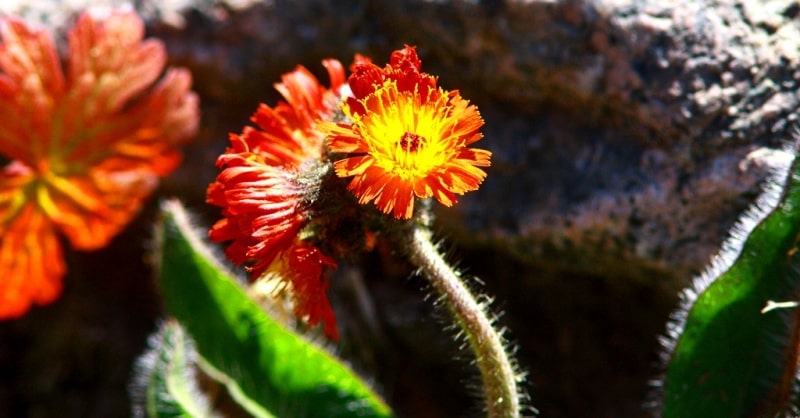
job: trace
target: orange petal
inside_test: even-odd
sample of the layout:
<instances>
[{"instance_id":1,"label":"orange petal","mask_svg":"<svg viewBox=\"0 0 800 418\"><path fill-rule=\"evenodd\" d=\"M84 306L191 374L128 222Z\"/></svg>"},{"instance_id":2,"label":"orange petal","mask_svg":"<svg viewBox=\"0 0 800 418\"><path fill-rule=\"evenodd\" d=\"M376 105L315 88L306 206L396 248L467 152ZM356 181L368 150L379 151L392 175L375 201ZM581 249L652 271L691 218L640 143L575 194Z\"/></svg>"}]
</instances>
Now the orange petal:
<instances>
[{"instance_id":1,"label":"orange petal","mask_svg":"<svg viewBox=\"0 0 800 418\"><path fill-rule=\"evenodd\" d=\"M62 128L64 135L60 146L70 151L64 158L68 165L82 167L100 164L105 160L114 158L127 160L129 169L149 169L159 176L164 176L175 168L175 147L192 138L196 133L199 121L198 97L190 91L191 77L187 70L170 69L160 81L145 95L141 96L118 111L107 109L90 120L86 120L65 110ZM81 111L80 105L67 102L63 104L63 109L76 108ZM90 102L82 102L84 107L90 106Z\"/></svg>"},{"instance_id":2,"label":"orange petal","mask_svg":"<svg viewBox=\"0 0 800 418\"><path fill-rule=\"evenodd\" d=\"M67 62L69 82L73 84L88 77L95 79L94 97L89 98L100 114L118 111L127 102L155 82L166 64L166 52L162 42L154 40L143 41L144 25L140 18L132 11L114 13L101 21L95 21L88 12L81 15L68 35L70 52ZM93 118L95 114L89 113L86 117Z\"/></svg>"},{"instance_id":3,"label":"orange petal","mask_svg":"<svg viewBox=\"0 0 800 418\"><path fill-rule=\"evenodd\" d=\"M393 216L398 219L409 219L413 216L414 202L414 191L411 183L400 179L395 178L388 184L384 194L390 195L387 207L391 209ZM376 204L379 208L382 205L379 198ZM389 193L391 189L391 194Z\"/></svg>"},{"instance_id":4,"label":"orange petal","mask_svg":"<svg viewBox=\"0 0 800 418\"><path fill-rule=\"evenodd\" d=\"M331 152L341 153L364 152L369 151L369 147L357 132L353 130L351 125L325 121L318 124L317 128L321 133L327 137L327 146ZM345 114L347 112L345 107Z\"/></svg>"},{"instance_id":5,"label":"orange petal","mask_svg":"<svg viewBox=\"0 0 800 418\"><path fill-rule=\"evenodd\" d=\"M487 167L491 165L490 162L491 152L486 150L473 148L464 148L460 150L455 158L458 160L464 160L466 162L475 166L483 167Z\"/></svg>"},{"instance_id":6,"label":"orange petal","mask_svg":"<svg viewBox=\"0 0 800 418\"><path fill-rule=\"evenodd\" d=\"M336 172L339 177L347 177L361 174L368 168L373 165L375 161L374 157L367 155L360 156L356 156L343 159L335 162L334 167Z\"/></svg>"},{"instance_id":7,"label":"orange petal","mask_svg":"<svg viewBox=\"0 0 800 418\"><path fill-rule=\"evenodd\" d=\"M57 106L57 101L65 91L65 80L61 69L58 55L52 38L45 32L31 30L20 20L10 18L3 21L0 30L3 40L0 50L0 70L2 70L2 89L0 89L0 153L32 165L36 163L36 151L48 147L47 142L51 135L51 122L53 110Z\"/></svg>"},{"instance_id":8,"label":"orange petal","mask_svg":"<svg viewBox=\"0 0 800 418\"><path fill-rule=\"evenodd\" d=\"M74 177L70 178L48 177L48 187L41 187L37 193L37 201L44 211L67 237L76 249L93 250L105 246L137 213L146 198L157 186L157 177L147 170L131 171L107 171L97 168L87 177Z\"/></svg>"},{"instance_id":9,"label":"orange petal","mask_svg":"<svg viewBox=\"0 0 800 418\"><path fill-rule=\"evenodd\" d=\"M37 211L33 204L24 207L14 219L7 224L0 226L1 237L0 242L0 302L0 319L14 318L24 315L33 304L42 305L53 302L62 292L62 278L66 270L60 245L54 230L44 214Z\"/></svg>"}]
</instances>

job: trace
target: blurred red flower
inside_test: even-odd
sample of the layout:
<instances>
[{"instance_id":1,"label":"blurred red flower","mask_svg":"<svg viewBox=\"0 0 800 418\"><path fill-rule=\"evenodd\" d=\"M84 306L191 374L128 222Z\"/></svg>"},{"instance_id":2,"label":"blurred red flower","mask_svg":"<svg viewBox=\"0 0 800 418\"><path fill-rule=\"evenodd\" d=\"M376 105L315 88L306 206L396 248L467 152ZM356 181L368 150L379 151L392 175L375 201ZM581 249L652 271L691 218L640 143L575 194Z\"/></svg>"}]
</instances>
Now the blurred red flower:
<instances>
[{"instance_id":1,"label":"blurred red flower","mask_svg":"<svg viewBox=\"0 0 800 418\"><path fill-rule=\"evenodd\" d=\"M143 21L133 12L116 12L99 22L87 13L80 16L68 36L69 52L63 70L53 39L48 33L33 30L20 20L9 18L2 21L0 55L0 154L7 162L0 172L0 319L22 316L34 303L41 305L54 301L61 293L65 268L59 232L78 250L93 250L105 246L136 214L145 200L156 188L159 178L170 173L181 162L177 146L191 139L197 128L199 117L197 96L190 91L191 75L185 69L166 69L166 50L160 40L143 40Z\"/></svg>"}]
</instances>

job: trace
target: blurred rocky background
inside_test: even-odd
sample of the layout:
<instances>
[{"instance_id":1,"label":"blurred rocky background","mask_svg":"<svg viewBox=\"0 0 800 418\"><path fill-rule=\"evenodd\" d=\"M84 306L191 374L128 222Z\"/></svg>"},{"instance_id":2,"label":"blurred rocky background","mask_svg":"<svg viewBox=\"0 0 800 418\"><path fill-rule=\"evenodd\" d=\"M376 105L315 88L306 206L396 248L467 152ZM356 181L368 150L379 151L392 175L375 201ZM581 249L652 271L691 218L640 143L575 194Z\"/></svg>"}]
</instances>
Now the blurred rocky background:
<instances>
[{"instance_id":1,"label":"blurred rocky background","mask_svg":"<svg viewBox=\"0 0 800 418\"><path fill-rule=\"evenodd\" d=\"M149 35L164 39L173 65L189 67L202 100L203 119L199 136L185 149L186 163L162 185L161 196L178 196L210 226L219 213L204 204L205 187L216 176L215 158L226 146L228 132L240 131L259 102L274 104L279 97L271 85L300 63L327 81L319 61L330 56L349 63L356 52L371 56L379 64L403 44L416 45L425 70L478 105L486 121L484 147L494 151L493 163L484 186L451 209L441 209L437 228L462 270L481 279L475 286L495 298L495 307L528 375L525 385L542 417L645 417L648 383L659 371L659 338L680 291L716 252L736 218L756 197L780 150L794 135L800 73L800 4L793 0L610 0L566 1L272 0L138 0L131 4L147 19ZM120 417L130 415L127 387L133 362L163 314L146 253L158 202L155 198L135 223L108 248L92 253L69 252L65 296L52 306L37 308L21 320L0 323L0 417ZM433 308L423 280L412 277L410 268L386 252L377 251L337 272L332 296L344 337L338 349L361 373L369 377L403 417L482 416L476 398L478 380L467 353L443 329L445 313ZM3 0L0 11L60 31L87 5L118 6L124 2L109 0Z\"/></svg>"}]
</instances>

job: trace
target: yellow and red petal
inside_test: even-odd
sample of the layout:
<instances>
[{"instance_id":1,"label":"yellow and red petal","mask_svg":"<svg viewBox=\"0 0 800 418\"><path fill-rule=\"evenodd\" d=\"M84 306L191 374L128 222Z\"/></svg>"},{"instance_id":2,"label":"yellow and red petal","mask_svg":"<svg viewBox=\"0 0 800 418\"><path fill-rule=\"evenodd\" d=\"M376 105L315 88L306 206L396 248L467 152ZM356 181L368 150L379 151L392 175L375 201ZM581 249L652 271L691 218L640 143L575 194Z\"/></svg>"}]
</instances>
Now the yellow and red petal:
<instances>
[{"instance_id":1,"label":"yellow and red petal","mask_svg":"<svg viewBox=\"0 0 800 418\"><path fill-rule=\"evenodd\" d=\"M380 167L369 166L362 173L355 175L347 187L358 197L359 203L364 204L374 201L377 208L388 214L393 214L396 218L406 219L410 218L413 212L414 202L414 188L412 182L405 181Z\"/></svg>"},{"instance_id":2,"label":"yellow and red petal","mask_svg":"<svg viewBox=\"0 0 800 418\"><path fill-rule=\"evenodd\" d=\"M103 247L129 223L132 217L136 215L144 200L150 195L157 185L158 177L147 170L133 171L107 171L96 167L89 176L68 178L52 176L45 178L45 186L39 187L36 194L37 203L53 222L66 236L75 248L83 250L93 250Z\"/></svg>"},{"instance_id":3,"label":"yellow and red petal","mask_svg":"<svg viewBox=\"0 0 800 418\"><path fill-rule=\"evenodd\" d=\"M176 147L194 136L199 122L198 98L191 90L191 74L184 69L163 69L167 58L161 41L143 40L144 31L141 19L133 12L112 13L102 21L96 21L87 14L81 15L69 36L68 79L71 83L68 93L60 104L62 110L56 123L60 134L51 139L62 150L49 156L60 165L45 175L50 190L41 194L43 203L49 196L52 207L47 212L76 248L89 250L103 247L134 217L147 197L155 190L159 178L171 173L180 163L181 157Z\"/></svg>"},{"instance_id":4,"label":"yellow and red petal","mask_svg":"<svg viewBox=\"0 0 800 418\"><path fill-rule=\"evenodd\" d=\"M66 271L60 244L55 231L46 216L37 210L33 204L28 204L11 220L0 226L0 281L0 319L16 318L23 315L34 305L44 305L53 302L62 293L62 278Z\"/></svg>"},{"instance_id":5,"label":"yellow and red petal","mask_svg":"<svg viewBox=\"0 0 800 418\"><path fill-rule=\"evenodd\" d=\"M413 184L395 176L389 176L380 193L376 194L375 204L380 210L386 213L391 213L396 219L410 219L413 213L414 203Z\"/></svg>"},{"instance_id":6,"label":"yellow and red petal","mask_svg":"<svg viewBox=\"0 0 800 418\"><path fill-rule=\"evenodd\" d=\"M372 156L366 155L359 156L351 157L334 162L334 169L339 177L347 177L361 174L368 168L374 164L375 160Z\"/></svg>"},{"instance_id":7,"label":"yellow and red petal","mask_svg":"<svg viewBox=\"0 0 800 418\"><path fill-rule=\"evenodd\" d=\"M31 187L36 178L33 172L29 167L17 160L0 169L0 227L15 218L20 211L29 200L27 195L33 187Z\"/></svg>"},{"instance_id":8,"label":"yellow and red petal","mask_svg":"<svg viewBox=\"0 0 800 418\"><path fill-rule=\"evenodd\" d=\"M491 152L487 150L472 148L462 148L455 157L456 160L460 160L470 164L474 166L485 167L490 167L490 162Z\"/></svg>"},{"instance_id":9,"label":"yellow and red petal","mask_svg":"<svg viewBox=\"0 0 800 418\"><path fill-rule=\"evenodd\" d=\"M327 121L323 121L318 124L317 128L322 134L327 136L327 144L330 152L339 153L348 153L369 152L369 146L364 141L362 137L353 131L351 125L347 124L335 123ZM346 114L350 114L349 110L345 110ZM346 103L343 107L349 107Z\"/></svg>"},{"instance_id":10,"label":"yellow and red petal","mask_svg":"<svg viewBox=\"0 0 800 418\"><path fill-rule=\"evenodd\" d=\"M199 98L191 89L193 80L190 72L183 68L168 68L161 79L155 84L141 102L141 106L148 110L145 114L144 120L135 137L137 141L151 141L158 140L173 146L181 145L189 141L196 135L200 119L199 104Z\"/></svg>"},{"instance_id":11,"label":"yellow and red petal","mask_svg":"<svg viewBox=\"0 0 800 418\"><path fill-rule=\"evenodd\" d=\"M363 173L353 177L348 187L356 196L361 204L369 203L375 199L378 194L382 192L388 180L392 177L391 173L380 167L372 165L366 168Z\"/></svg>"},{"instance_id":12,"label":"yellow and red petal","mask_svg":"<svg viewBox=\"0 0 800 418\"><path fill-rule=\"evenodd\" d=\"M0 70L17 85L21 85L32 77L38 80L38 84L44 88L39 92L46 95L56 95L64 91L65 81L57 51L52 37L44 31L30 29L23 21L15 18L6 18L3 22L0 31L4 43L0 47Z\"/></svg>"}]
</instances>

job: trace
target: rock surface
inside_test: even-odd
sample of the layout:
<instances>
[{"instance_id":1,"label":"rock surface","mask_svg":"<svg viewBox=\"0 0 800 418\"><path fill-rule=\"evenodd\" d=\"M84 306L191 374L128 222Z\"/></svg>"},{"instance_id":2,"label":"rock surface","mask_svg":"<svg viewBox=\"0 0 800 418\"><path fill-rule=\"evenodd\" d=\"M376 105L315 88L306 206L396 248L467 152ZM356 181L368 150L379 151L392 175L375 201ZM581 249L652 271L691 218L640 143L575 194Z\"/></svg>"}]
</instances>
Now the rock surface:
<instances>
[{"instance_id":1,"label":"rock surface","mask_svg":"<svg viewBox=\"0 0 800 418\"><path fill-rule=\"evenodd\" d=\"M227 132L240 130L259 102L274 103L278 97L271 85L299 63L322 76L321 59L332 56L348 63L357 52L381 61L402 44L417 45L425 69L478 105L486 121L484 147L493 151L493 164L485 185L452 209L441 209L438 224L464 269L482 278L484 291L494 296L529 376L533 404L547 417L645 417L641 405L658 357L657 339L676 300L676 293L714 254L737 215L753 201L771 168L771 157L792 137L800 95L800 6L793 0L667 1L644 0L546 1L498 0L470 1L282 1L140 0L134 4L147 20L149 34L164 39L173 64L190 67L203 102L202 132L186 151L187 163L164 184L164 194L176 194L205 214L209 225L218 214L202 204L206 186L217 173L212 161L225 148ZM126 372L159 314L158 300L140 260L153 205L128 234L100 254L73 254L65 299L14 323L0 324L0 368L14 364L0 391L1 416L127 416ZM474 401L460 389L477 381L465 352L454 366L451 358L457 349L432 316L419 279L408 280L409 269L375 255L355 269L361 279L342 279L333 292L348 335L341 350L376 380L404 417L480 415ZM121 1L92 1L23 0L2 3L0 10L60 29L86 4L118 5ZM366 317L353 300L353 284L363 281L376 314ZM123 275L100 258L137 261ZM102 300L119 291L136 295L119 306ZM97 351L103 367L88 360ZM68 414L56 405L74 405Z\"/></svg>"}]
</instances>

